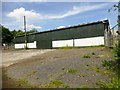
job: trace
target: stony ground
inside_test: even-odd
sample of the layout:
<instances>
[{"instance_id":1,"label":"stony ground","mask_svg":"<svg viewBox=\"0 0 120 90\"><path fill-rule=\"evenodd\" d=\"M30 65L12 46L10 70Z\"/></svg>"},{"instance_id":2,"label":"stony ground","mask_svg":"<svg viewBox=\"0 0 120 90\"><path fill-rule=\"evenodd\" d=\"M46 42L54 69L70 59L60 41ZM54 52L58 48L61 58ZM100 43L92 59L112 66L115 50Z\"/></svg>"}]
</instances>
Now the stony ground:
<instances>
[{"instance_id":1,"label":"stony ground","mask_svg":"<svg viewBox=\"0 0 120 90\"><path fill-rule=\"evenodd\" d=\"M25 58L23 57L21 62L14 64L10 65L10 66L3 69L3 87L17 87L22 88L20 87L31 88L55 88L57 87L62 88L60 87L67 88L86 88L84 87L93 88L98 88L100 87L96 84L100 81L102 81L109 82L111 78L114 74L107 70L102 66L102 61L105 60L112 60L114 56L110 50L103 47L100 47L96 48L90 48L70 49L59 49L47 52L43 54L37 54L29 58ZM19 52L21 51L17 51L14 53ZM14 83L9 83L9 82L13 82Z\"/></svg>"},{"instance_id":2,"label":"stony ground","mask_svg":"<svg viewBox=\"0 0 120 90\"><path fill-rule=\"evenodd\" d=\"M2 64L0 64L0 65L4 65L2 66L6 67L12 64L19 62L24 59L24 60L28 58L30 58L34 56L43 54L50 51L54 51L49 49L43 50L38 50L32 49L30 50L4 50L2 53ZM1 62L1 61L0 60L0 62Z\"/></svg>"}]
</instances>

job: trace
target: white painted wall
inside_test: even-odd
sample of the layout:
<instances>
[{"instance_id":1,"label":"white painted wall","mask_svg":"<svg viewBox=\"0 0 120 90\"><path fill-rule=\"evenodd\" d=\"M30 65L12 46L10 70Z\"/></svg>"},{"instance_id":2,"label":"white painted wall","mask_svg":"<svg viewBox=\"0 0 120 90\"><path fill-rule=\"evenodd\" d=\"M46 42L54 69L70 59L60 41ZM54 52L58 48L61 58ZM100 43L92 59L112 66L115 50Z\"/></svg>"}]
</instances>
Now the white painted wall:
<instances>
[{"instance_id":1,"label":"white painted wall","mask_svg":"<svg viewBox=\"0 0 120 90\"><path fill-rule=\"evenodd\" d=\"M104 37L102 36L98 37L94 37L88 38L78 39L74 39L74 45L77 46L93 46L100 45L104 45ZM64 40L52 41L52 46L53 48L60 47L69 46L73 46L73 39L69 40Z\"/></svg>"},{"instance_id":2,"label":"white painted wall","mask_svg":"<svg viewBox=\"0 0 120 90\"><path fill-rule=\"evenodd\" d=\"M104 37L100 36L102 37L93 37L89 38L77 39L74 40L75 44L75 46L93 46L100 45L104 45Z\"/></svg>"},{"instance_id":3,"label":"white painted wall","mask_svg":"<svg viewBox=\"0 0 120 90\"><path fill-rule=\"evenodd\" d=\"M52 41L52 47L56 48L57 47L62 47L69 46L73 46L73 40L59 40L57 41Z\"/></svg>"},{"instance_id":4,"label":"white painted wall","mask_svg":"<svg viewBox=\"0 0 120 90\"><path fill-rule=\"evenodd\" d=\"M25 48L25 43L21 43L19 44L15 44L15 49L18 49ZM32 42L34 43L27 43L27 47L30 48L36 48L36 41Z\"/></svg>"}]
</instances>

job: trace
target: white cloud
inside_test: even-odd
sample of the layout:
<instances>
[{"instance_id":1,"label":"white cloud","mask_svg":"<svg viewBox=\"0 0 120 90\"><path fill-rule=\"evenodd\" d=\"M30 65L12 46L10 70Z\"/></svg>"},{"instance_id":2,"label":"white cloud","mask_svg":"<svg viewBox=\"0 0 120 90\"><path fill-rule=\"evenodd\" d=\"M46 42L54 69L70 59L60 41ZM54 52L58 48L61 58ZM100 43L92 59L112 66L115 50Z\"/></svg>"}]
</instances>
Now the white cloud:
<instances>
[{"instance_id":1,"label":"white cloud","mask_svg":"<svg viewBox=\"0 0 120 90\"><path fill-rule=\"evenodd\" d=\"M51 15L45 16L46 18L53 19L58 19L63 18L74 15L88 11L96 10L102 8L103 8L109 4L101 4L99 5L86 6L82 6L78 7L79 6L73 6L72 10L67 11L67 12L62 15Z\"/></svg>"},{"instance_id":2,"label":"white cloud","mask_svg":"<svg viewBox=\"0 0 120 90\"><path fill-rule=\"evenodd\" d=\"M57 27L57 29L64 28L66 27L64 26L61 26Z\"/></svg>"},{"instance_id":3,"label":"white cloud","mask_svg":"<svg viewBox=\"0 0 120 90\"><path fill-rule=\"evenodd\" d=\"M36 26L32 24L33 25L29 25L28 24L27 29L42 29L42 27L38 26Z\"/></svg>"},{"instance_id":4,"label":"white cloud","mask_svg":"<svg viewBox=\"0 0 120 90\"><path fill-rule=\"evenodd\" d=\"M99 21L108 20L108 18L104 18Z\"/></svg>"},{"instance_id":5,"label":"white cloud","mask_svg":"<svg viewBox=\"0 0 120 90\"><path fill-rule=\"evenodd\" d=\"M27 1L34 2L46 2L48 0L29 0Z\"/></svg>"},{"instance_id":6,"label":"white cloud","mask_svg":"<svg viewBox=\"0 0 120 90\"><path fill-rule=\"evenodd\" d=\"M22 8L15 9L11 12L6 15L9 17L15 18L18 22L23 21L23 17L26 16L28 20L31 19L29 20L33 19L31 20L35 19L38 19L40 16L40 14L35 12L35 11L31 10L29 11L24 9L26 8L21 7Z\"/></svg>"},{"instance_id":7,"label":"white cloud","mask_svg":"<svg viewBox=\"0 0 120 90\"><path fill-rule=\"evenodd\" d=\"M72 6L74 7L70 10L62 14L56 14L58 15L51 14L53 15L48 14L46 15L39 13L35 12L37 11L31 10L26 10L26 9L22 7L17 9L14 9L12 12L8 13L8 15L7 16L15 18L16 20L20 22L21 21L23 21L23 16L26 16L27 20L31 21L29 20L33 20L37 21L35 20L48 19L59 19L64 18L70 16L71 16L85 12L95 10L106 7L108 4L100 4L98 5L94 5L90 6L92 5L84 6L78 6L80 7L76 6Z\"/></svg>"},{"instance_id":8,"label":"white cloud","mask_svg":"<svg viewBox=\"0 0 120 90\"><path fill-rule=\"evenodd\" d=\"M26 0L28 1L24 0L2 0L2 2L47 2L47 0Z\"/></svg>"},{"instance_id":9,"label":"white cloud","mask_svg":"<svg viewBox=\"0 0 120 90\"><path fill-rule=\"evenodd\" d=\"M41 30L43 28L41 26L37 26L32 24L33 25L26 25L27 31L34 29ZM21 26L18 28L23 30L24 28L24 26L21 27Z\"/></svg>"}]
</instances>

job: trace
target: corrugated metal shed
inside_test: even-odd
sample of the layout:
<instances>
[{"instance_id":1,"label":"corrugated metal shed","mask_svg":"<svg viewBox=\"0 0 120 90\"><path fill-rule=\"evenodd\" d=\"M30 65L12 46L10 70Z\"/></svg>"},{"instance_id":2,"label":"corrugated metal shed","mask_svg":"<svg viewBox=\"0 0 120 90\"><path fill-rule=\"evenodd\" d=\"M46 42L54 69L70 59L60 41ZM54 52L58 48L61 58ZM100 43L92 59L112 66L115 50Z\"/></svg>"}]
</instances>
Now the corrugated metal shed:
<instances>
[{"instance_id":1,"label":"corrugated metal shed","mask_svg":"<svg viewBox=\"0 0 120 90\"><path fill-rule=\"evenodd\" d=\"M51 30L40 32L27 35L27 42L30 42L28 43L36 41L37 43L37 48L52 48L52 41L61 40L79 39L84 38L96 37L100 36L104 36L104 33L105 29L108 29L109 23L109 21L107 20L105 20L101 21L95 22L84 24L73 26L63 28ZM20 36L17 36L15 39L15 43L24 43L25 39L24 35Z\"/></svg>"}]
</instances>

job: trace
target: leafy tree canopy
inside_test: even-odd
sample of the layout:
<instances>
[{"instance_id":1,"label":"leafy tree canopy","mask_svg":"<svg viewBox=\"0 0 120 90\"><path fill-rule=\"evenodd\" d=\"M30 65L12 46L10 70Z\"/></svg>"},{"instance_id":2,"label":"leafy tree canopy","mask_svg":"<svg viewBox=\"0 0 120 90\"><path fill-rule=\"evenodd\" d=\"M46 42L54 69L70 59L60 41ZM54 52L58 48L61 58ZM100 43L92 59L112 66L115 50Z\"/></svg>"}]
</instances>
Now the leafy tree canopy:
<instances>
[{"instance_id":1,"label":"leafy tree canopy","mask_svg":"<svg viewBox=\"0 0 120 90\"><path fill-rule=\"evenodd\" d=\"M8 44L13 42L14 37L21 35L25 35L25 32L21 30L16 31L16 30L11 31L7 28L1 25L0 26L0 31L2 34L1 35L3 36L0 36L1 37L2 45L3 43ZM33 29L26 32L28 34L39 32L35 29Z\"/></svg>"},{"instance_id":2,"label":"leafy tree canopy","mask_svg":"<svg viewBox=\"0 0 120 90\"><path fill-rule=\"evenodd\" d=\"M12 42L13 38L13 36L9 29L1 25L0 24L0 29L2 32L2 37L1 35L2 43L8 44Z\"/></svg>"}]
</instances>

